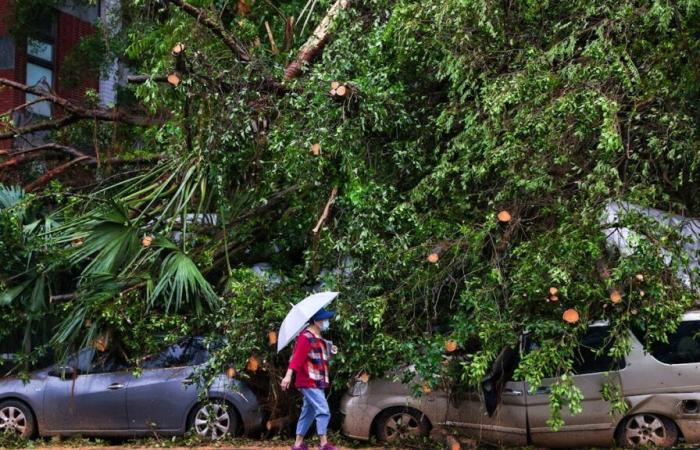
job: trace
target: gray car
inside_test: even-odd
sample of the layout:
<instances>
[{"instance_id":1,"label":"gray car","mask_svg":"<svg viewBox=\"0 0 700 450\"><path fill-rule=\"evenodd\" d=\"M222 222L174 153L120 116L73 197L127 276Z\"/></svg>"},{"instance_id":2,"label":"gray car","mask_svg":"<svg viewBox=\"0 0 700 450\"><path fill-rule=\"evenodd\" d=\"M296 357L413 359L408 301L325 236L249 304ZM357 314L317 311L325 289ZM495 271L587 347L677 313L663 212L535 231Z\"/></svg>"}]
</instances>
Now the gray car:
<instances>
[{"instance_id":1,"label":"gray car","mask_svg":"<svg viewBox=\"0 0 700 450\"><path fill-rule=\"evenodd\" d=\"M446 429L484 441L502 445L556 447L582 447L614 445L637 446L643 445L674 446L680 439L690 444L700 444L700 310L685 314L677 332L669 337L669 342L652 345L648 354L642 346L639 332L630 331L631 352L623 361L593 351L609 345L607 323L598 322L591 325L579 351L575 366L574 382L584 394L581 414L572 414L565 407L561 412L566 425L554 432L546 423L550 416L549 395L554 378L545 378L533 389L524 381L486 377L481 392L471 391L459 393L446 389L433 391L419 397L412 396L408 386L389 379L381 379L367 383L357 380L342 400L343 434L358 439L368 439L372 434L389 441L404 437L425 435L432 429ZM610 415L610 405L600 392L610 383L617 385L628 407L625 414ZM497 358L492 374L508 373L506 358ZM501 356L517 356L519 351L502 351ZM521 352L535 344L524 344Z\"/></svg>"},{"instance_id":2,"label":"gray car","mask_svg":"<svg viewBox=\"0 0 700 450\"><path fill-rule=\"evenodd\" d=\"M191 428L200 436L215 439L238 432L249 433L258 429L262 422L262 412L256 396L243 382L221 375L210 387L203 402L200 389L194 379L195 367L204 364L210 357L203 338L188 338L155 355L145 358L137 369L91 349L84 350L68 359L67 364L32 372L28 383L16 378L0 378L0 431L14 431L24 437L79 434L93 436L135 436L152 434L167 435L179 435Z\"/></svg>"}]
</instances>

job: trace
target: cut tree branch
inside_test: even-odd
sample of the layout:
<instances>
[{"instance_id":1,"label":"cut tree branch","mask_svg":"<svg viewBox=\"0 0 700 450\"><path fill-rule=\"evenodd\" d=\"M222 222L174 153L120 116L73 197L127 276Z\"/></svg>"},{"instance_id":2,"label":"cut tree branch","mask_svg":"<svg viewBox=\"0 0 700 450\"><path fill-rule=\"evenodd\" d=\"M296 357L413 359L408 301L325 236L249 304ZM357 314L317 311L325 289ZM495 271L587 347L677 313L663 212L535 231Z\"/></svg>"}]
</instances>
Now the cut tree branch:
<instances>
[{"instance_id":1,"label":"cut tree branch","mask_svg":"<svg viewBox=\"0 0 700 450\"><path fill-rule=\"evenodd\" d=\"M80 163L92 158L88 156L84 156L72 160L53 169L52 169L36 180L24 187L25 192L31 192L43 186L73 166Z\"/></svg>"},{"instance_id":2,"label":"cut tree branch","mask_svg":"<svg viewBox=\"0 0 700 450\"><path fill-rule=\"evenodd\" d=\"M0 133L0 139L10 139L40 131L47 131L61 128L81 120L79 117L72 115L68 115L55 120L49 120L18 128L14 128L10 131Z\"/></svg>"},{"instance_id":3,"label":"cut tree branch","mask_svg":"<svg viewBox=\"0 0 700 450\"><path fill-rule=\"evenodd\" d=\"M222 40L226 46L232 50L239 60L246 62L250 61L250 56L246 48L241 44L226 30L221 22L208 11L203 8L199 8L192 5L183 0L166 0L169 2L181 9L181 10L194 18Z\"/></svg>"},{"instance_id":4,"label":"cut tree branch","mask_svg":"<svg viewBox=\"0 0 700 450\"><path fill-rule=\"evenodd\" d=\"M312 231L314 235L317 235L322 227L325 223L329 215L330 209L336 198L338 190L338 186L334 186L332 190L321 215L316 225Z\"/></svg>"},{"instance_id":5,"label":"cut tree branch","mask_svg":"<svg viewBox=\"0 0 700 450\"><path fill-rule=\"evenodd\" d=\"M16 165L23 162L44 158L47 158L45 152L59 152L70 156L74 158L82 158L86 157L89 159L81 159L81 162L86 165L97 165L97 158L93 156L86 154L72 147L67 146L54 143L49 143L43 145L3 155L12 158L7 160L0 162L0 169ZM129 159L125 159L117 157L106 159L101 162L105 164L131 164L157 161L163 159L163 155L156 155L149 157L142 157Z\"/></svg>"},{"instance_id":6,"label":"cut tree branch","mask_svg":"<svg viewBox=\"0 0 700 450\"><path fill-rule=\"evenodd\" d=\"M335 2L321 22L316 28L312 34L301 48L295 60L288 64L284 71L284 77L288 80L295 78L300 74L302 67L313 59L325 45L329 38L329 32L334 20L339 13L349 5L350 0L337 0Z\"/></svg>"},{"instance_id":7,"label":"cut tree branch","mask_svg":"<svg viewBox=\"0 0 700 450\"><path fill-rule=\"evenodd\" d=\"M0 86L6 86L27 93L43 97L66 111L67 115L62 118L15 129L9 132L0 133L0 139L11 138L38 131L58 128L82 119L92 119L102 121L118 122L138 126L149 126L160 122L160 120L151 117L133 114L119 108L93 108L85 107L59 96L53 92L33 86L28 85L4 78L0 78Z\"/></svg>"}]
</instances>

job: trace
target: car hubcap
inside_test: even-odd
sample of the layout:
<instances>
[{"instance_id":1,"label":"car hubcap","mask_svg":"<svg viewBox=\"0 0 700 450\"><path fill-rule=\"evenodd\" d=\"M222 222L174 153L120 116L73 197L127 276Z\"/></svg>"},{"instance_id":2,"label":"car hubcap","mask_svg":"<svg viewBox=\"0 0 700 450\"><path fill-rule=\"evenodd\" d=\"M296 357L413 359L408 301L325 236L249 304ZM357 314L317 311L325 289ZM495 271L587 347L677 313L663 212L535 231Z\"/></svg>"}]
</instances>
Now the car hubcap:
<instances>
[{"instance_id":1,"label":"car hubcap","mask_svg":"<svg viewBox=\"0 0 700 450\"><path fill-rule=\"evenodd\" d=\"M200 436L215 440L222 438L225 434L229 432L230 424L230 417L226 407L219 404L209 404L200 408L195 415L194 425L196 433Z\"/></svg>"},{"instance_id":2,"label":"car hubcap","mask_svg":"<svg viewBox=\"0 0 700 450\"><path fill-rule=\"evenodd\" d=\"M18 408L10 406L0 409L0 431L7 432L14 432L18 434L24 434L27 426L27 422L25 414Z\"/></svg>"},{"instance_id":3,"label":"car hubcap","mask_svg":"<svg viewBox=\"0 0 700 450\"><path fill-rule=\"evenodd\" d=\"M645 414L641 414L632 417L627 423L626 428L626 433L628 444L637 446L641 446L650 444L659 445L663 445L667 437L667 432L664 424L657 416Z\"/></svg>"},{"instance_id":4,"label":"car hubcap","mask_svg":"<svg viewBox=\"0 0 700 450\"><path fill-rule=\"evenodd\" d=\"M405 439L409 437L418 437L422 435L420 425L417 419L408 413L397 413L388 420L386 424L386 435L388 440Z\"/></svg>"}]
</instances>

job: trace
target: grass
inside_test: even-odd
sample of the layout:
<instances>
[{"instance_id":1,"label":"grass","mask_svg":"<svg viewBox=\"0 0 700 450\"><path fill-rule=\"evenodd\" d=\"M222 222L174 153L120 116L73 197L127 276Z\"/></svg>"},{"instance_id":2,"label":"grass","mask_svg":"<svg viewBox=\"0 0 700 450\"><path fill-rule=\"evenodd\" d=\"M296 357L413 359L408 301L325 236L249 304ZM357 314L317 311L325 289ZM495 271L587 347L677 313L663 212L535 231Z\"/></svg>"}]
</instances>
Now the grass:
<instances>
[{"instance_id":1,"label":"grass","mask_svg":"<svg viewBox=\"0 0 700 450\"><path fill-rule=\"evenodd\" d=\"M137 439L115 439L74 437L64 438L41 438L33 440L22 439L13 434L0 434L0 449L37 449L46 448L107 447L114 446L139 448L140 447L158 448L193 447L205 446L211 448L245 446L251 447L258 446L278 446L290 445L294 441L276 436L265 440L235 437L228 437L216 442L203 440L195 435L189 434L179 437L162 437L156 436ZM411 442L392 445L380 445L376 441L368 442L362 442L346 438L337 433L331 433L329 437L331 442L338 446L361 449L367 448L436 450L442 447L431 441ZM318 446L317 437L307 441L311 449Z\"/></svg>"}]
</instances>

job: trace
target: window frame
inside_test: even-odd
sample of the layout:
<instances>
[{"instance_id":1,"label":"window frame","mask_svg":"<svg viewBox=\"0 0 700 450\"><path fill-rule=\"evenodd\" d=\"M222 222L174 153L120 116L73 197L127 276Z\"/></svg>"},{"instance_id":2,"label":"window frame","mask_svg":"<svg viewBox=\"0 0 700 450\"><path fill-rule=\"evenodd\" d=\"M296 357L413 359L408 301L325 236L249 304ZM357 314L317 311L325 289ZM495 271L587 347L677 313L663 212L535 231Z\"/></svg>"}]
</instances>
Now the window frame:
<instances>
[{"instance_id":1,"label":"window frame","mask_svg":"<svg viewBox=\"0 0 700 450\"><path fill-rule=\"evenodd\" d=\"M56 15L54 11L49 17L42 19L50 21L48 31L39 32L37 36L27 39L25 43L25 49L26 61L24 65L25 72L24 77L25 84L29 85L28 75L29 73L29 63L51 71L51 80L50 89L55 90L57 83L56 71L57 53L57 36ZM51 61L30 54L29 49L32 41L51 46ZM48 116L35 112L31 106L26 109L32 114L43 117L51 117L53 114L53 102L46 100L49 112ZM39 97L29 93L25 93L25 103L35 100ZM45 102L37 102L36 105L40 105Z\"/></svg>"}]
</instances>

